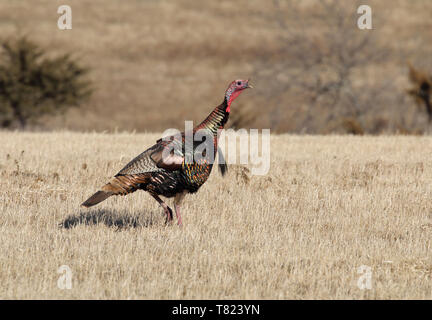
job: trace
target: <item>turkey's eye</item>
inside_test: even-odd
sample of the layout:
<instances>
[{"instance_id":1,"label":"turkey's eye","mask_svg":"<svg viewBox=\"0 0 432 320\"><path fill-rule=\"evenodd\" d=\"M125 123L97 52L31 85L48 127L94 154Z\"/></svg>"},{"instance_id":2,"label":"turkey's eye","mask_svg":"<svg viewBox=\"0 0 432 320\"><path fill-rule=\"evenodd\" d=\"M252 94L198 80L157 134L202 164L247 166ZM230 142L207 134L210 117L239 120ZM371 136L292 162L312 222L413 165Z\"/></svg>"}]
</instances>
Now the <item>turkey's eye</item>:
<instances>
[{"instance_id":1,"label":"turkey's eye","mask_svg":"<svg viewBox=\"0 0 432 320\"><path fill-rule=\"evenodd\" d=\"M242 84L241 81L238 81L237 84L239 86Z\"/></svg>"}]
</instances>

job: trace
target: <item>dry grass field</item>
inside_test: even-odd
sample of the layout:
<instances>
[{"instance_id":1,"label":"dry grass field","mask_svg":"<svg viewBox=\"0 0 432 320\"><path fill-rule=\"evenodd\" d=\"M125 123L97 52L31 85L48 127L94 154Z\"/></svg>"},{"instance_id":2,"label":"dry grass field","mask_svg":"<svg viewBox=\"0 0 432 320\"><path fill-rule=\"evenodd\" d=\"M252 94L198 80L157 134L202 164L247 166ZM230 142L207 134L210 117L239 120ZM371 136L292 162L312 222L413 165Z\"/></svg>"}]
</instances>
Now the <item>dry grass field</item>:
<instances>
[{"instance_id":1,"label":"dry grass field","mask_svg":"<svg viewBox=\"0 0 432 320\"><path fill-rule=\"evenodd\" d=\"M384 136L378 137L272 135L270 172L264 176L252 176L246 166L231 165L227 176L223 179L215 169L209 180L197 194L186 198L183 211L184 228L165 226L162 210L150 196L140 191L125 197L110 198L93 209L81 209L79 205L124 164L155 141L157 134L35 133L0 132L0 177L0 298L84 299L319 299L430 299L432 295L431 235L432 231L432 141L431 137ZM357 285L358 277L357 270L362 264L372 268L372 289L360 290ZM73 273L71 290L57 288L58 267L68 265Z\"/></svg>"}]
</instances>

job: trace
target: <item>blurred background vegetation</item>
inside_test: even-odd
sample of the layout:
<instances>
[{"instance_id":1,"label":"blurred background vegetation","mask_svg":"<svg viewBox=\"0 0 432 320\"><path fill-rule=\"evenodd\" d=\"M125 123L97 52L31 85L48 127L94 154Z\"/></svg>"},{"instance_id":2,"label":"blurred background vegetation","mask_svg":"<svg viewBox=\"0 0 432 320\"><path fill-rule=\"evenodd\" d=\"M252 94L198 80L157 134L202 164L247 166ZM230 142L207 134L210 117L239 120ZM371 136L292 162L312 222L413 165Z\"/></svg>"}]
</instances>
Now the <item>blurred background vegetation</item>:
<instances>
[{"instance_id":1,"label":"blurred background vegetation","mask_svg":"<svg viewBox=\"0 0 432 320\"><path fill-rule=\"evenodd\" d=\"M72 9L72 30L59 30L57 9L64 1L42 0L23 1L0 0L0 38L2 45L0 56L0 126L11 128L25 127L30 130L49 130L62 129L90 131L116 130L161 132L168 128L183 128L185 120L200 121L219 103L228 84L236 78L250 78L255 88L237 100L233 107L230 122L233 127L271 128L273 132L286 132L316 134L340 133L363 134L397 133L408 134L429 133L432 120L431 98L432 76L432 0L383 0L367 1L303 0L260 0L214 1L74 0L69 3ZM22 39L26 39L26 54L33 67L24 72L18 67L20 59L13 61L4 44L16 49ZM358 30L357 25L357 8L361 3L372 7L373 30ZM11 99L7 98L5 80L9 79L8 88L20 96L20 106L28 115L25 121L15 114Z\"/></svg>"},{"instance_id":2,"label":"blurred background vegetation","mask_svg":"<svg viewBox=\"0 0 432 320\"><path fill-rule=\"evenodd\" d=\"M17 124L23 129L29 125L29 121L34 121L43 115L61 113L66 107L77 106L91 96L92 92L90 82L82 79L88 70L80 66L67 54L54 58L47 58L45 51L24 37L20 37L14 40L6 40L0 43L0 123L2 127L9 127Z\"/></svg>"}]
</instances>

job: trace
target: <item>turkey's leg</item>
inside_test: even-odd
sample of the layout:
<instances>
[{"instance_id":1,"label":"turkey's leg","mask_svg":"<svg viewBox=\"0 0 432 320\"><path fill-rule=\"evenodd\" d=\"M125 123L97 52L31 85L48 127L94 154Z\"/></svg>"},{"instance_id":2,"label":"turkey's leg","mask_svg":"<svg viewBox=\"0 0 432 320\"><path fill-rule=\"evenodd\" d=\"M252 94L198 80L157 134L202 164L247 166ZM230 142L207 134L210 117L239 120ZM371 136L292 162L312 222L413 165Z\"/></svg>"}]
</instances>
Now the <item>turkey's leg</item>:
<instances>
[{"instance_id":1,"label":"turkey's leg","mask_svg":"<svg viewBox=\"0 0 432 320\"><path fill-rule=\"evenodd\" d=\"M163 208L165 212L166 216L166 220L165 222L166 224L172 221L173 219L173 215L172 210L159 196L155 194L151 194L154 198Z\"/></svg>"},{"instance_id":2,"label":"turkey's leg","mask_svg":"<svg viewBox=\"0 0 432 320\"><path fill-rule=\"evenodd\" d=\"M178 221L178 225L181 226L182 226L182 221L180 211L180 206L183 199L185 195L184 191L183 193L180 193L175 196L174 203L175 210Z\"/></svg>"},{"instance_id":3,"label":"turkey's leg","mask_svg":"<svg viewBox=\"0 0 432 320\"><path fill-rule=\"evenodd\" d=\"M180 206L176 204L174 205L176 214L178 221L178 226L182 226L182 221L180 213Z\"/></svg>"}]
</instances>

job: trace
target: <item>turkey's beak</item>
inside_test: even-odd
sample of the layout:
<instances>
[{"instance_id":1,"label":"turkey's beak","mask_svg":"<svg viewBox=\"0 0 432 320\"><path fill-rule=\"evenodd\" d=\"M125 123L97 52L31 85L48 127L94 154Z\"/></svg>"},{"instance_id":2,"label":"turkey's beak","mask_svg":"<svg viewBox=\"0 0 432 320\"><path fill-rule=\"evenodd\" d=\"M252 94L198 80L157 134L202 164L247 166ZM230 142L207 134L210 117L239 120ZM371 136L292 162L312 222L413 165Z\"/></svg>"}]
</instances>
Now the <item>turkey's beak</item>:
<instances>
[{"instance_id":1,"label":"turkey's beak","mask_svg":"<svg viewBox=\"0 0 432 320\"><path fill-rule=\"evenodd\" d=\"M246 89L247 88L254 88L248 81Z\"/></svg>"}]
</instances>

